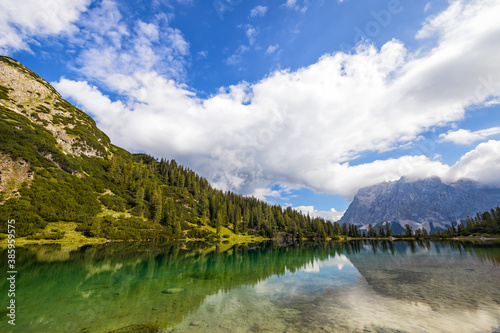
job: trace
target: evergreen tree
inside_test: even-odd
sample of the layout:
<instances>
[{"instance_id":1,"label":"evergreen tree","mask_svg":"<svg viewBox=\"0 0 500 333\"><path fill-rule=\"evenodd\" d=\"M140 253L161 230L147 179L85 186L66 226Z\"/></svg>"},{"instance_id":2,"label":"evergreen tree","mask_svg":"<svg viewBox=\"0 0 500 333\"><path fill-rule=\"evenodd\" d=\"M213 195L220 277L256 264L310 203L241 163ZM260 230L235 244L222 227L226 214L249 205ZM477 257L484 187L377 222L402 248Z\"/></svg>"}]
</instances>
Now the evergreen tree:
<instances>
[{"instance_id":1,"label":"evergreen tree","mask_svg":"<svg viewBox=\"0 0 500 333\"><path fill-rule=\"evenodd\" d=\"M345 223L343 223L342 226L342 235L347 236L348 236L348 225Z\"/></svg>"},{"instance_id":2,"label":"evergreen tree","mask_svg":"<svg viewBox=\"0 0 500 333\"><path fill-rule=\"evenodd\" d=\"M392 228L391 230L390 224L391 223L387 222L385 224L385 231L386 237L392 237L393 235Z\"/></svg>"},{"instance_id":3,"label":"evergreen tree","mask_svg":"<svg viewBox=\"0 0 500 333\"><path fill-rule=\"evenodd\" d=\"M412 227L408 224L405 224L405 231L404 236L407 237L413 237L413 231Z\"/></svg>"},{"instance_id":4,"label":"evergreen tree","mask_svg":"<svg viewBox=\"0 0 500 333\"><path fill-rule=\"evenodd\" d=\"M385 230L383 226L383 225L378 224L380 225L377 226L377 236L381 238L383 238L387 237Z\"/></svg>"}]
</instances>

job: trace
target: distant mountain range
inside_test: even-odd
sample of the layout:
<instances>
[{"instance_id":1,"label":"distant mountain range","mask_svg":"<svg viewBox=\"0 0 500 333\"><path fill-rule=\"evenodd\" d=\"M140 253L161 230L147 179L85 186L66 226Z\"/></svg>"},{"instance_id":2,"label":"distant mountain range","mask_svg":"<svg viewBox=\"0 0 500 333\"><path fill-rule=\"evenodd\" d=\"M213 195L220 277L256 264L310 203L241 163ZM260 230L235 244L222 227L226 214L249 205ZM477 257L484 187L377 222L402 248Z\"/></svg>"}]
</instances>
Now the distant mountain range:
<instances>
[{"instance_id":1,"label":"distant mountain range","mask_svg":"<svg viewBox=\"0 0 500 333\"><path fill-rule=\"evenodd\" d=\"M364 229L370 224L374 226L381 223L390 222L392 230L397 233L404 228L405 223L411 225L414 230L421 227L426 228L430 233L448 228L452 222L459 222L469 216L473 216L478 212L486 211L500 204L500 189L482 188L477 182L467 179L463 179L451 184L446 184L436 177L422 180L413 180L403 177L396 181L386 182L360 189L339 223L350 223Z\"/></svg>"}]
</instances>

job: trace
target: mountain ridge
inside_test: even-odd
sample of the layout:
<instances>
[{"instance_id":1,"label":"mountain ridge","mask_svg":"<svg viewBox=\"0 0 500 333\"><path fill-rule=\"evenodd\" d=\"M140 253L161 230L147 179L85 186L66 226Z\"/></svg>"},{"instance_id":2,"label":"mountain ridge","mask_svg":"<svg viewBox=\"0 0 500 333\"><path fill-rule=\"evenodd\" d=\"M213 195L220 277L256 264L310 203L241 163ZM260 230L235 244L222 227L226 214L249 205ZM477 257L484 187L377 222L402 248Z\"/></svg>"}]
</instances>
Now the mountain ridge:
<instances>
[{"instance_id":1,"label":"mountain ridge","mask_svg":"<svg viewBox=\"0 0 500 333\"><path fill-rule=\"evenodd\" d=\"M486 211L500 204L500 189L483 187L473 180L467 179L462 179L446 185L438 176L417 181L402 176L399 180L381 183L360 189L345 213L338 223L350 223L365 229L369 224L376 225L381 223L390 222L392 228L398 230L408 223L414 230L418 228L423 227L431 232L448 228L450 224L462 221L468 216L474 216L477 212Z\"/></svg>"}]
</instances>

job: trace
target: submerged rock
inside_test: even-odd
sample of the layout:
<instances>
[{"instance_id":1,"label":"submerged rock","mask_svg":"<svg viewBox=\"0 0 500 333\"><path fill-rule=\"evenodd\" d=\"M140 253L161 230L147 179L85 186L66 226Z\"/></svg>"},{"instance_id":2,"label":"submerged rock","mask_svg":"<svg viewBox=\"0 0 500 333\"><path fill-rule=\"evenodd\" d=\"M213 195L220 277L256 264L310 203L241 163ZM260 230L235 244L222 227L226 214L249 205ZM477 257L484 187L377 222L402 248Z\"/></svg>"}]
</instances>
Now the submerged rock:
<instances>
[{"instance_id":1,"label":"submerged rock","mask_svg":"<svg viewBox=\"0 0 500 333\"><path fill-rule=\"evenodd\" d=\"M159 328L158 327L154 325L144 324L133 324L135 325L130 325L120 328L119 329L110 331L109 333L138 333L136 332L145 333L154 333L158 332Z\"/></svg>"},{"instance_id":2,"label":"submerged rock","mask_svg":"<svg viewBox=\"0 0 500 333\"><path fill-rule=\"evenodd\" d=\"M200 327L205 326L205 323L202 321L194 321L190 323L190 326Z\"/></svg>"}]
</instances>

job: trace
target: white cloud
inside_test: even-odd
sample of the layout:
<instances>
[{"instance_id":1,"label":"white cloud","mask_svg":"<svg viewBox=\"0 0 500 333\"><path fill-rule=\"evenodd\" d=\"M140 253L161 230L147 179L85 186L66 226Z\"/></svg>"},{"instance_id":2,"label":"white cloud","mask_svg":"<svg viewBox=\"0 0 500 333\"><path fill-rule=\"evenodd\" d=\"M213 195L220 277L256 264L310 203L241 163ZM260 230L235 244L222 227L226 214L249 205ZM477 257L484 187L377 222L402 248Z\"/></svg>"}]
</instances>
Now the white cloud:
<instances>
[{"instance_id":1,"label":"white cloud","mask_svg":"<svg viewBox=\"0 0 500 333\"><path fill-rule=\"evenodd\" d=\"M487 106L491 106L500 105L500 99L492 99L488 101L484 104Z\"/></svg>"},{"instance_id":2,"label":"white cloud","mask_svg":"<svg viewBox=\"0 0 500 333\"><path fill-rule=\"evenodd\" d=\"M275 52L279 47L278 43L273 45L269 45L269 46L266 51L267 54L271 54Z\"/></svg>"},{"instance_id":3,"label":"white cloud","mask_svg":"<svg viewBox=\"0 0 500 333\"><path fill-rule=\"evenodd\" d=\"M13 51L22 50L30 50L29 44L36 43L35 38L64 33L70 34L78 29L72 24L79 18L81 12L85 11L90 4L91 0L48 0L44 1L32 0L26 0L21 3L15 0L2 0L0 14L0 53L4 54L8 54Z\"/></svg>"},{"instance_id":4,"label":"white cloud","mask_svg":"<svg viewBox=\"0 0 500 333\"><path fill-rule=\"evenodd\" d=\"M283 5L287 8L291 9L304 13L307 11L308 7L308 0L286 0L285 4ZM300 2L301 4L298 3Z\"/></svg>"},{"instance_id":5,"label":"white cloud","mask_svg":"<svg viewBox=\"0 0 500 333\"><path fill-rule=\"evenodd\" d=\"M309 213L311 217L320 217L329 220L333 221L337 221L342 217L345 212L338 212L333 208L332 208L328 211L319 211L314 208L314 206L298 206L296 207L292 207L296 210L301 212L305 214Z\"/></svg>"},{"instance_id":6,"label":"white cloud","mask_svg":"<svg viewBox=\"0 0 500 333\"><path fill-rule=\"evenodd\" d=\"M197 54L199 58L207 58L208 55L208 51L204 50L203 51L199 51Z\"/></svg>"},{"instance_id":7,"label":"white cloud","mask_svg":"<svg viewBox=\"0 0 500 333\"><path fill-rule=\"evenodd\" d=\"M360 44L353 54L338 53L325 55L314 64L295 71L277 71L254 84L242 83L223 89L206 99L198 99L170 73L158 70L160 52L150 40L156 36L142 38L137 30L122 32L132 36L133 46L118 47L110 41L104 49L93 48L82 53L81 71L91 78L105 81L110 88L121 93L125 102L112 105L120 115L94 105L87 95L92 92L112 103L108 98L85 82L62 80L55 84L64 96L73 98L84 109L94 114L99 124L115 143L128 149L176 159L198 171L219 187L248 194L272 184L291 184L310 188L319 192L336 193L350 198L362 187L403 176L420 177L437 176L452 178L467 175L483 182L490 178L481 176L481 169L488 175L492 169L484 163L486 147L491 150L496 141L490 141L487 146L479 146L456 165L451 167L418 153L398 158L351 166L349 162L368 152L388 151L416 143L423 132L451 124L463 118L469 106L481 106L500 97L500 86L488 83L490 76L500 73L500 64L496 58L500 51L500 2L483 0L465 2L455 1L442 13L425 23L418 35L421 39L433 36L438 43L428 50L410 53L400 41L391 40L377 50L373 45ZM181 42L168 44L169 66L182 73L187 45ZM226 60L228 64L238 64L249 47L241 46ZM170 37L181 33L158 27L160 41L164 30ZM138 46L145 58L134 61ZM438 152L430 151L426 155L433 156ZM458 37L454 31L463 32Z\"/></svg>"},{"instance_id":8,"label":"white cloud","mask_svg":"<svg viewBox=\"0 0 500 333\"><path fill-rule=\"evenodd\" d=\"M91 85L86 81L75 81L69 80L63 77L60 81L54 84L57 90L65 94L71 94L78 91L77 102L81 103L84 101L88 110L92 110L92 115L96 117L99 124L102 128L108 128L111 126L115 126L119 122L118 126L126 126L125 118L121 117L128 111L129 111L121 101L113 102L99 91L97 87Z\"/></svg>"},{"instance_id":9,"label":"white cloud","mask_svg":"<svg viewBox=\"0 0 500 333\"><path fill-rule=\"evenodd\" d=\"M281 198L281 194L280 191L275 190L271 190L267 188L257 188L259 189L255 189L253 193L253 196L261 200L267 200L267 197L277 198Z\"/></svg>"},{"instance_id":10,"label":"white cloud","mask_svg":"<svg viewBox=\"0 0 500 333\"><path fill-rule=\"evenodd\" d=\"M240 45L232 55L226 59L226 63L229 65L236 65L240 63L242 59L243 54L249 51L251 49L250 48L244 45Z\"/></svg>"},{"instance_id":11,"label":"white cloud","mask_svg":"<svg viewBox=\"0 0 500 333\"><path fill-rule=\"evenodd\" d=\"M246 25L246 35L249 40L250 45L253 45L255 42L256 36L258 35L258 31L254 26L250 25Z\"/></svg>"},{"instance_id":12,"label":"white cloud","mask_svg":"<svg viewBox=\"0 0 500 333\"><path fill-rule=\"evenodd\" d=\"M441 134L439 137L442 141L448 142L452 142L457 144L468 145L473 143L476 141L483 140L490 136L497 135L495 134L500 134L500 127L494 127L486 129L477 131L473 131L461 129L455 131L451 130L446 133Z\"/></svg>"},{"instance_id":13,"label":"white cloud","mask_svg":"<svg viewBox=\"0 0 500 333\"><path fill-rule=\"evenodd\" d=\"M81 50L77 59L78 71L91 81L104 84L107 88L116 91L129 93L136 89L140 89L140 84L135 76L139 73L154 71L162 74L169 78L181 80L185 77L185 59L189 54L189 46L178 29L171 28L168 24L169 18L165 15L159 15L151 22L145 22L138 20L132 23L132 27L128 28L127 24L122 16L116 3L110 0L105 0L85 14L79 24L81 33L69 40L76 48L80 46Z\"/></svg>"},{"instance_id":14,"label":"white cloud","mask_svg":"<svg viewBox=\"0 0 500 333\"><path fill-rule=\"evenodd\" d=\"M267 6L263 6L259 5L251 9L250 13L250 17L264 17L267 12L268 8Z\"/></svg>"},{"instance_id":15,"label":"white cloud","mask_svg":"<svg viewBox=\"0 0 500 333\"><path fill-rule=\"evenodd\" d=\"M326 169L322 171L308 172L306 180L307 184L318 191L323 192L338 193L349 199L353 197L359 188L372 185L390 180L396 180L404 175L413 178L421 179L435 176L444 177L449 170L449 166L443 164L437 161L433 161L425 156L404 156L397 159L379 160L369 163L351 166L347 163L342 163L332 164Z\"/></svg>"},{"instance_id":16,"label":"white cloud","mask_svg":"<svg viewBox=\"0 0 500 333\"><path fill-rule=\"evenodd\" d=\"M469 178L489 186L500 186L500 179L499 175L500 165L500 141L489 140L490 141L479 144L475 149L465 154L450 170L445 178L453 181L462 178Z\"/></svg>"}]
</instances>

